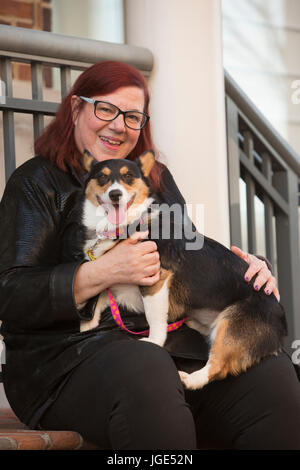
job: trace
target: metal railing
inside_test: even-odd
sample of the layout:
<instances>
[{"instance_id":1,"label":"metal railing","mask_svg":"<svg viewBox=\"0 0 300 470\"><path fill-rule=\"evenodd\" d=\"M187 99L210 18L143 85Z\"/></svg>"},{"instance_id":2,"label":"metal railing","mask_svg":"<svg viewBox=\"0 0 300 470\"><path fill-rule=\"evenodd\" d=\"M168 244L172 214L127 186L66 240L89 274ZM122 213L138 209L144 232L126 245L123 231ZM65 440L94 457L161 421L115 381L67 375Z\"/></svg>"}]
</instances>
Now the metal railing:
<instances>
[{"instance_id":1,"label":"metal railing","mask_svg":"<svg viewBox=\"0 0 300 470\"><path fill-rule=\"evenodd\" d=\"M244 184L246 189L246 209L245 226L248 243L246 249L251 253L257 253L257 243L258 237L264 237L265 255L273 265L278 282L282 303L287 313L289 331L286 346L290 347L294 339L300 338L300 291L299 287L300 273L299 238L299 198L300 158L277 132L237 85L227 72L225 72L226 110L230 214L231 243L238 246L242 246L241 180ZM263 207L264 227L257 228L257 212L255 208L256 197Z\"/></svg>"},{"instance_id":2,"label":"metal railing","mask_svg":"<svg viewBox=\"0 0 300 470\"><path fill-rule=\"evenodd\" d=\"M16 165L14 121L14 113L24 113L33 115L34 141L44 127L44 116L54 116L59 103L43 101L43 88L42 67L60 68L61 99L67 94L71 86L71 70L84 70L94 63L106 60L117 60L125 62L137 68L146 76L151 72L153 65L153 57L149 49L121 44L115 44L106 42L74 37L47 32L9 26L0 25L0 48L1 79L4 87L5 96L0 96L0 109L3 113L3 131L5 166L5 177L6 181L15 169ZM32 99L14 98L13 91L12 62L19 62L29 64L31 69Z\"/></svg>"}]
</instances>

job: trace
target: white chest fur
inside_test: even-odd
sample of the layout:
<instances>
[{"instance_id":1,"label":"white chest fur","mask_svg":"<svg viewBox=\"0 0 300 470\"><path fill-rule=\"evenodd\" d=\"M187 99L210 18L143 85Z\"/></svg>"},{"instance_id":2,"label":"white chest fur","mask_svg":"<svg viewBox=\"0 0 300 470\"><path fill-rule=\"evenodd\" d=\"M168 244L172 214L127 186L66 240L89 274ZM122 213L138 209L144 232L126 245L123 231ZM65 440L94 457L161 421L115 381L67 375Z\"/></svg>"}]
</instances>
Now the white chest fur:
<instances>
[{"instance_id":1,"label":"white chest fur","mask_svg":"<svg viewBox=\"0 0 300 470\"><path fill-rule=\"evenodd\" d=\"M110 290L112 294L118 305L118 306L125 307L129 310L135 312L140 313L144 312L144 306L142 297L138 286L132 285L118 284L120 285L115 284ZM110 305L107 291L103 291L99 296L92 320L86 321L81 322L80 327L80 331L86 331L97 327L100 321L102 312Z\"/></svg>"},{"instance_id":2,"label":"white chest fur","mask_svg":"<svg viewBox=\"0 0 300 470\"><path fill-rule=\"evenodd\" d=\"M144 306L142 297L138 286L130 284L131 285L121 284L115 284L110 289L111 292L118 305L122 307L126 307L128 310L140 313L144 312ZM112 248L119 241L108 239L102 240L96 239L94 240L88 240L84 246L85 258L89 260L90 258L87 252L91 249L93 257L98 259L104 253ZM93 320L81 322L80 331L86 331L98 326L101 318L101 313L110 305L107 291L100 293L94 313Z\"/></svg>"}]
</instances>

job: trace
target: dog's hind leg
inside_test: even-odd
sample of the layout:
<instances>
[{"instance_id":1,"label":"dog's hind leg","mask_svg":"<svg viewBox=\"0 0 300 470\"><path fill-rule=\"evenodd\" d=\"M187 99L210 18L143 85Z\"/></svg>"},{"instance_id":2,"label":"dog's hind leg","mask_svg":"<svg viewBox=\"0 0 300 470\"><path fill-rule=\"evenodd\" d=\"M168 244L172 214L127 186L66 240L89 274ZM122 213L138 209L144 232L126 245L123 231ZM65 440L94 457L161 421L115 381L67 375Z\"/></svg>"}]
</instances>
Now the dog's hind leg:
<instances>
[{"instance_id":1,"label":"dog's hind leg","mask_svg":"<svg viewBox=\"0 0 300 470\"><path fill-rule=\"evenodd\" d=\"M228 374L237 375L248 368L255 362L247 346L246 342L235 337L230 333L230 328L232 320L229 307L219 315L211 332L211 340L212 344L207 364L201 369L190 374L180 371L179 374L182 382L187 389L193 390L202 388L210 382L214 380L220 380L225 378Z\"/></svg>"},{"instance_id":2,"label":"dog's hind leg","mask_svg":"<svg viewBox=\"0 0 300 470\"><path fill-rule=\"evenodd\" d=\"M152 342L160 346L163 346L166 340L168 323L169 299L169 284L172 274L171 272L162 269L160 279L154 286L148 287L140 287L142 294L146 318L149 325L149 337L141 339L141 340Z\"/></svg>"}]
</instances>

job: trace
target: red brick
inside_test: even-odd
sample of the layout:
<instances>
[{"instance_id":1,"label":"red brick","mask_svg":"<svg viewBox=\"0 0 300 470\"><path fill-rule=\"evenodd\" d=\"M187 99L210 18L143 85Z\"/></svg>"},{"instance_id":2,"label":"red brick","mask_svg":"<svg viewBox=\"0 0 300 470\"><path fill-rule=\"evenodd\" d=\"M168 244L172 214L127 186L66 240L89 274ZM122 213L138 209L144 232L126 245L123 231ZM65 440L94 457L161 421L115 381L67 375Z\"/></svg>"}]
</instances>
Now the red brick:
<instances>
[{"instance_id":1,"label":"red brick","mask_svg":"<svg viewBox=\"0 0 300 470\"><path fill-rule=\"evenodd\" d=\"M31 79L31 69L29 64L18 64L18 67L17 74L16 78L23 81L30 81Z\"/></svg>"},{"instance_id":2,"label":"red brick","mask_svg":"<svg viewBox=\"0 0 300 470\"><path fill-rule=\"evenodd\" d=\"M1 0L0 5L0 15L11 16L13 16L19 18L32 18L33 14L33 5L30 3L21 2L17 2L13 0Z\"/></svg>"}]
</instances>

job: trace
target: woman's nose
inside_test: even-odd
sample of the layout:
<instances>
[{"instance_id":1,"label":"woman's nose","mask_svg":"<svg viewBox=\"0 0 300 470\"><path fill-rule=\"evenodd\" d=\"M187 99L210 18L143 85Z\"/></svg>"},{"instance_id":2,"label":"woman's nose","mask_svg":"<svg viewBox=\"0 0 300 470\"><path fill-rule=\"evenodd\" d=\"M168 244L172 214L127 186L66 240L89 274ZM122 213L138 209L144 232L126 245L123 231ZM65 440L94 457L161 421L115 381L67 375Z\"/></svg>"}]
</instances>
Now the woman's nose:
<instances>
[{"instance_id":1,"label":"woman's nose","mask_svg":"<svg viewBox=\"0 0 300 470\"><path fill-rule=\"evenodd\" d=\"M109 127L117 132L123 132L125 131L125 127L124 116L120 114L120 115L116 117L113 121L110 121L109 126Z\"/></svg>"}]
</instances>

